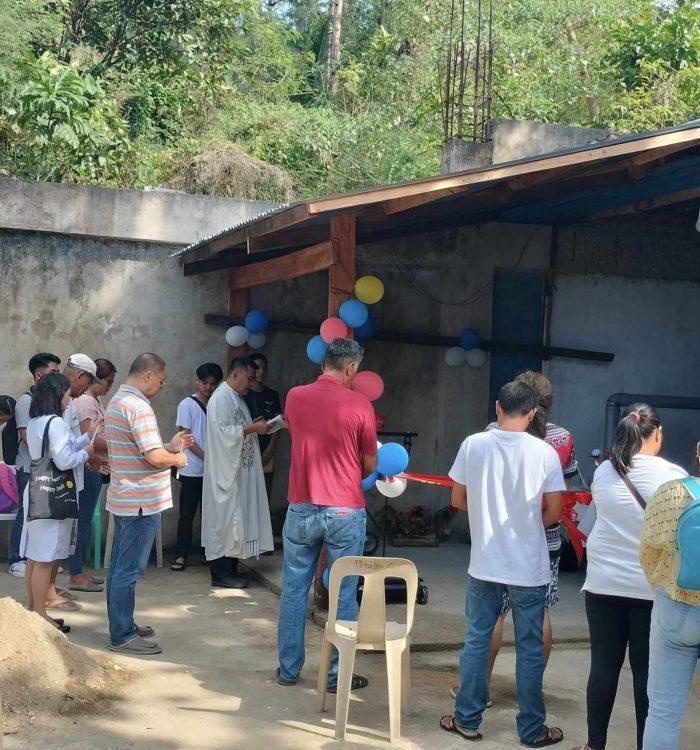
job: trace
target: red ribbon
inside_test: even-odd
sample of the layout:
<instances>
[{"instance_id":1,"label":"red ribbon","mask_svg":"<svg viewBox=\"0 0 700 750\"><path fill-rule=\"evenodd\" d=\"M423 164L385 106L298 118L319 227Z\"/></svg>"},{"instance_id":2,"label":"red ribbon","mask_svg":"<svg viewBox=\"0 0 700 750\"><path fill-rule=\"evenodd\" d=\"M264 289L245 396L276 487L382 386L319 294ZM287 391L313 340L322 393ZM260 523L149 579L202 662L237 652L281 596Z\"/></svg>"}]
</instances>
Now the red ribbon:
<instances>
[{"instance_id":1,"label":"red ribbon","mask_svg":"<svg viewBox=\"0 0 700 750\"><path fill-rule=\"evenodd\" d=\"M587 540L587 535L580 531L577 526L577 518L575 510L575 504L589 505L591 501L591 492L587 490L571 490L563 492L562 513L560 521L566 530L579 562L583 559L583 542ZM448 476L408 472L404 472L396 476L407 480L425 484L452 487L454 483Z\"/></svg>"}]
</instances>

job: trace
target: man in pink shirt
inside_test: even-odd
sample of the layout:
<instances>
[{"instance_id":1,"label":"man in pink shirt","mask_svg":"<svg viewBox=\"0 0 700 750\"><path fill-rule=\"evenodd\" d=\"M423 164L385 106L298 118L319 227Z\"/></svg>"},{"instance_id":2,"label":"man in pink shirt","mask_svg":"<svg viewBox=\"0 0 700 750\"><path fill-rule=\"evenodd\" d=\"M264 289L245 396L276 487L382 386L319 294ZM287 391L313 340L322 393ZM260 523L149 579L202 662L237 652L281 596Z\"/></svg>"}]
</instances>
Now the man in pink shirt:
<instances>
[{"instance_id":1,"label":"man in pink shirt","mask_svg":"<svg viewBox=\"0 0 700 750\"><path fill-rule=\"evenodd\" d=\"M285 416L291 438L291 463L288 487L289 506L283 532L284 554L283 581L278 624L278 683L286 686L295 685L304 663L304 633L308 594L322 545L326 545L329 567L341 556L362 555L365 538L365 505L360 480L375 470L377 457L376 422L372 406L366 397L349 389L364 354L361 345L351 339L334 339L329 346L323 364L323 373L314 384L293 388L287 396ZM346 578L340 588L337 619L356 619L356 579ZM337 682L337 653L334 648L328 680L328 690L335 693ZM353 674L352 688L357 689L368 685L367 679Z\"/></svg>"}]
</instances>

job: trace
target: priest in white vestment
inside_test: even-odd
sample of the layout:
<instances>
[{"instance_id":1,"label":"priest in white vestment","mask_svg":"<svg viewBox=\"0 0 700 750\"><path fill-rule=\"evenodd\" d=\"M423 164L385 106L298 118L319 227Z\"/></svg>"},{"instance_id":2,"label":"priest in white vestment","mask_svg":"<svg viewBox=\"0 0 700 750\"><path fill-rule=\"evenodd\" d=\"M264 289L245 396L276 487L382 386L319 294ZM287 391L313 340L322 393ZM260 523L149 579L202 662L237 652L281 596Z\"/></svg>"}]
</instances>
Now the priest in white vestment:
<instances>
[{"instance_id":1,"label":"priest in white vestment","mask_svg":"<svg viewBox=\"0 0 700 750\"><path fill-rule=\"evenodd\" d=\"M238 357L232 360L227 376L211 397L207 407L207 449L205 453L202 500L202 543L211 572L212 586L226 588L246 588L249 584L248 577L238 574L238 560L249 558L274 549L272 530L261 458L257 435L267 433L268 427L264 421L253 421L242 395L246 394L255 375L256 364L247 357Z\"/></svg>"}]
</instances>

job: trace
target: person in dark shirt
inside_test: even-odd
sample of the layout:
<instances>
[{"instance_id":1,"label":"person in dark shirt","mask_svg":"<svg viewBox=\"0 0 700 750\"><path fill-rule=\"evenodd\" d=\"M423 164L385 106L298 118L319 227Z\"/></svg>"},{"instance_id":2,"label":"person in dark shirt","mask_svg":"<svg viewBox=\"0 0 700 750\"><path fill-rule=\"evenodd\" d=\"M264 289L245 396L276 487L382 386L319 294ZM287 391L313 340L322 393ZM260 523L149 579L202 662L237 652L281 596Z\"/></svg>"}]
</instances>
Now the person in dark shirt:
<instances>
[{"instance_id":1,"label":"person in dark shirt","mask_svg":"<svg viewBox=\"0 0 700 750\"><path fill-rule=\"evenodd\" d=\"M257 367L256 376L247 394L243 396L253 420L260 417L267 421L282 413L279 393L265 385L265 380L268 367L268 361L265 355L258 351L250 355L250 359L254 361ZM258 435L268 501L271 502L271 497L274 468L274 456L280 433L279 431L269 435Z\"/></svg>"},{"instance_id":2,"label":"person in dark shirt","mask_svg":"<svg viewBox=\"0 0 700 750\"><path fill-rule=\"evenodd\" d=\"M3 461L9 465L14 466L18 448L18 438L16 424L14 420L15 404L15 399L10 396L4 395L0 395L0 426L5 425L4 429L2 429L2 449Z\"/></svg>"}]
</instances>

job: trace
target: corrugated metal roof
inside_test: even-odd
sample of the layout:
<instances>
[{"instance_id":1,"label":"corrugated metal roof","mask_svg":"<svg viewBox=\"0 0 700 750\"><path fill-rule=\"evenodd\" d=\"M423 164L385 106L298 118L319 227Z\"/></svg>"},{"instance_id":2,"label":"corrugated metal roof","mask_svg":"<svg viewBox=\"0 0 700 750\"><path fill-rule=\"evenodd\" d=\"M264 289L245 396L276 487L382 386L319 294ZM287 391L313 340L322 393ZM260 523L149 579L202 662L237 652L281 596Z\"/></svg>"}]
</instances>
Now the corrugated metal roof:
<instances>
[{"instance_id":1,"label":"corrugated metal roof","mask_svg":"<svg viewBox=\"0 0 700 750\"><path fill-rule=\"evenodd\" d=\"M230 267L290 252L327 239L332 217L352 213L357 217L357 242L364 243L485 221L498 221L539 224L554 224L604 216L612 211L653 210L659 200L663 206L686 202L700 196L700 119L674 128L619 138L492 166L288 204L259 215L188 246L172 256L184 258L188 274Z\"/></svg>"}]
</instances>

